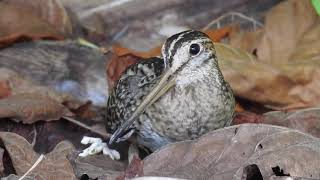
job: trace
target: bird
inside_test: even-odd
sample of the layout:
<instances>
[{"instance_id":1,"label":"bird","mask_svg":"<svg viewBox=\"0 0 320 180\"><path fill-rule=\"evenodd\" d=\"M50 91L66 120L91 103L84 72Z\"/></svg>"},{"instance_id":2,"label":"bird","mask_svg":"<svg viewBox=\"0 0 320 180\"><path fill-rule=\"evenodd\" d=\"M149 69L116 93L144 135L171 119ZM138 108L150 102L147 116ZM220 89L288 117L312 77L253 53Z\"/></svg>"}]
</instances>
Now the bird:
<instances>
[{"instance_id":1,"label":"bird","mask_svg":"<svg viewBox=\"0 0 320 180\"><path fill-rule=\"evenodd\" d=\"M176 34L168 38L163 45L161 51L162 56L143 59L128 67L122 74L117 82L108 99L106 111L106 130L113 134L109 140L109 144L126 140L133 135L139 144L153 151L173 142L196 139L206 133L230 125L233 119L235 108L235 100L232 89L225 79L218 65L218 58L212 41L205 33L195 30L188 30Z\"/></svg>"}]
</instances>

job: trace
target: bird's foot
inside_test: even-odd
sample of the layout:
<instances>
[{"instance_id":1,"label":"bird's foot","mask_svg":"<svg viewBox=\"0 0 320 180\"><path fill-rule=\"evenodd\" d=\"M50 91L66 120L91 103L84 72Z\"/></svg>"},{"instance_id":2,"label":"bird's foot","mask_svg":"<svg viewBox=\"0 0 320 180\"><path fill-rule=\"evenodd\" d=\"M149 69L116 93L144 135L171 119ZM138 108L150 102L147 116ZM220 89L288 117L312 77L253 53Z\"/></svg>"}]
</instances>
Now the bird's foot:
<instances>
[{"instance_id":1,"label":"bird's foot","mask_svg":"<svg viewBox=\"0 0 320 180\"><path fill-rule=\"evenodd\" d=\"M79 156L84 157L91 155L97 154L101 152L103 152L104 155L108 155L111 159L115 160L119 160L120 159L120 155L118 151L110 149L107 145L107 144L102 141L102 139L98 138L84 136L82 140L81 139L81 143L87 145L87 144L91 144L88 148L84 149L82 153L79 154Z\"/></svg>"}]
</instances>

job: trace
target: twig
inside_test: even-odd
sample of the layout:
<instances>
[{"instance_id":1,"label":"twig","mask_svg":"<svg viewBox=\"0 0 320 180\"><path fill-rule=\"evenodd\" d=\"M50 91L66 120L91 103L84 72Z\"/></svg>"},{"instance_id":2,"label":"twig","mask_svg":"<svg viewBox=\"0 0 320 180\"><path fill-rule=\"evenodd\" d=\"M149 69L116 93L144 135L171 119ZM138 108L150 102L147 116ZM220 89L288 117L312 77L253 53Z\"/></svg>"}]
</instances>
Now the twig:
<instances>
[{"instance_id":1,"label":"twig","mask_svg":"<svg viewBox=\"0 0 320 180\"><path fill-rule=\"evenodd\" d=\"M35 124L33 124L33 132L32 130L33 134L33 139L31 144L33 148L35 146L37 137L37 130Z\"/></svg>"},{"instance_id":2,"label":"twig","mask_svg":"<svg viewBox=\"0 0 320 180\"><path fill-rule=\"evenodd\" d=\"M21 180L27 176L33 169L37 167L40 162L45 158L45 155L41 154L37 160L27 172L17 180Z\"/></svg>"},{"instance_id":3,"label":"twig","mask_svg":"<svg viewBox=\"0 0 320 180\"><path fill-rule=\"evenodd\" d=\"M234 16L237 16L243 19L253 23L254 27L255 30L256 26L263 27L263 24L262 23L258 21L253 18L247 16L241 13L237 12L230 12L228 13L227 13L213 20L202 29L204 31L208 30L209 29L215 24L217 24L218 27L220 27L220 21L225 18L229 16L231 16L232 21L234 20Z\"/></svg>"},{"instance_id":4,"label":"twig","mask_svg":"<svg viewBox=\"0 0 320 180\"><path fill-rule=\"evenodd\" d=\"M112 135L108 133L106 133L96 130L89 126L81 122L69 117L64 116L63 118L68 121L81 127L95 133L100 135L101 136L105 138L110 138Z\"/></svg>"},{"instance_id":5,"label":"twig","mask_svg":"<svg viewBox=\"0 0 320 180\"><path fill-rule=\"evenodd\" d=\"M92 15L93 14L98 13L104 11L106 11L113 8L129 2L133 0L118 0L110 3L108 3L104 4L94 8L88 10L81 13L79 16L80 19L88 17Z\"/></svg>"}]
</instances>

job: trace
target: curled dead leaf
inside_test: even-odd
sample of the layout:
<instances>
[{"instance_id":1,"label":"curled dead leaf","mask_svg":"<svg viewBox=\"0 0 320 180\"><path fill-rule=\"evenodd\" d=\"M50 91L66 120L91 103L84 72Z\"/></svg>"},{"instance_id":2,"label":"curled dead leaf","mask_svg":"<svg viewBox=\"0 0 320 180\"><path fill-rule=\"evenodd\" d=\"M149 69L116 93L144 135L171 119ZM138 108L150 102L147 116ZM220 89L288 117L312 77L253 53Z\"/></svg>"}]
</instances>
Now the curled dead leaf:
<instances>
[{"instance_id":1,"label":"curled dead leaf","mask_svg":"<svg viewBox=\"0 0 320 180\"><path fill-rule=\"evenodd\" d=\"M69 154L75 149L69 142L63 141L58 144L53 151L45 155L45 159L40 162L28 175L37 179L49 180L58 179L76 179L72 169L72 167L66 157ZM0 137L3 143L6 150L9 154L13 165L18 176L22 176L23 174L27 172L40 156L38 153L34 152L32 145L27 142L24 138L16 134L7 132L0 132Z\"/></svg>"}]
</instances>

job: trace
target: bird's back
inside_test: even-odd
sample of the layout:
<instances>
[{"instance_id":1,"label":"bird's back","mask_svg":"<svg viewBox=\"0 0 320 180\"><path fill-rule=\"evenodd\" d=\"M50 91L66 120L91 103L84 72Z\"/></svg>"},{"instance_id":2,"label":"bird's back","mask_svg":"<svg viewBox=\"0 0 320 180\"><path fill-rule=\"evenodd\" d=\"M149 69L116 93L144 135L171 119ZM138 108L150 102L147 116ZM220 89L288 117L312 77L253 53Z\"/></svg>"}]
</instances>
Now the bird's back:
<instances>
[{"instance_id":1,"label":"bird's back","mask_svg":"<svg viewBox=\"0 0 320 180\"><path fill-rule=\"evenodd\" d=\"M112 133L132 114L135 109L141 102L146 95L151 91L154 86L158 81L164 69L164 63L162 58L153 57L151 58L142 60L128 67L123 73L118 81L116 86L109 96L107 108L106 123L107 131Z\"/></svg>"}]
</instances>

